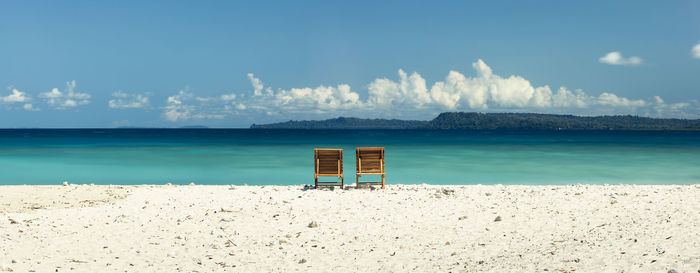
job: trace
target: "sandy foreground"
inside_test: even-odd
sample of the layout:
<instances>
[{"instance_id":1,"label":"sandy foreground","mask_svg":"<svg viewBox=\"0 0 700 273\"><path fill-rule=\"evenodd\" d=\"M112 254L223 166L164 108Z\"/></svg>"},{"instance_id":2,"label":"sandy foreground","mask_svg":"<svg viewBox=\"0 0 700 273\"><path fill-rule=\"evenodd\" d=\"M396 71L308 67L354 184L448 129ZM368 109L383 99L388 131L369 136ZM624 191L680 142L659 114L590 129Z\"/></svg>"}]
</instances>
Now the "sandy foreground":
<instances>
[{"instance_id":1,"label":"sandy foreground","mask_svg":"<svg viewBox=\"0 0 700 273\"><path fill-rule=\"evenodd\" d=\"M0 271L27 272L356 272L654 272L700 272L700 185L668 186L479 186L390 185L386 190L354 189L317 190L295 186L0 186Z\"/></svg>"}]
</instances>

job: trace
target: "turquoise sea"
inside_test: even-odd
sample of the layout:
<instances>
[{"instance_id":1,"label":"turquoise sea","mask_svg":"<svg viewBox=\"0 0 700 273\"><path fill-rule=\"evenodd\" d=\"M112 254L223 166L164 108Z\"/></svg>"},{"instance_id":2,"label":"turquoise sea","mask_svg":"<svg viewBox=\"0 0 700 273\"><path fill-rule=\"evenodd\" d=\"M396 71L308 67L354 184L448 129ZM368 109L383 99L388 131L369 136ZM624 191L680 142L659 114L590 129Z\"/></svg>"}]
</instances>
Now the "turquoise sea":
<instances>
[{"instance_id":1,"label":"turquoise sea","mask_svg":"<svg viewBox=\"0 0 700 273\"><path fill-rule=\"evenodd\" d=\"M239 184L258 185L269 184L284 185L313 184L313 148L344 148L345 183L354 183L355 147L381 146L386 148L387 183L414 184L542 184L549 185L572 184L675 184L700 183L700 132L694 131L460 131L400 130L265 130L231 129L4 129L0 131L0 184L59 184L65 181L78 184L190 184Z\"/></svg>"}]
</instances>

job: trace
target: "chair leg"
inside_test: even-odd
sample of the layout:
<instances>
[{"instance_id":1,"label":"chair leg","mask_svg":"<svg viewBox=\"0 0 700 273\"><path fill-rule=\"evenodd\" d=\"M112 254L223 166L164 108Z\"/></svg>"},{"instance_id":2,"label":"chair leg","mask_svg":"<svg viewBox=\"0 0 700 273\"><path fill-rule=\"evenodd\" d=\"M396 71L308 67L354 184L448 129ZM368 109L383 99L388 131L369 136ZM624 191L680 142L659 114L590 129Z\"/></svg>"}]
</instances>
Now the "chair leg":
<instances>
[{"instance_id":1,"label":"chair leg","mask_svg":"<svg viewBox=\"0 0 700 273\"><path fill-rule=\"evenodd\" d=\"M341 189L344 189L344 176L341 176Z\"/></svg>"},{"instance_id":2,"label":"chair leg","mask_svg":"<svg viewBox=\"0 0 700 273\"><path fill-rule=\"evenodd\" d=\"M356 175L356 188L359 188L360 187L359 182L359 175Z\"/></svg>"},{"instance_id":3,"label":"chair leg","mask_svg":"<svg viewBox=\"0 0 700 273\"><path fill-rule=\"evenodd\" d=\"M318 188L318 177L315 177L315 184L314 188Z\"/></svg>"},{"instance_id":4,"label":"chair leg","mask_svg":"<svg viewBox=\"0 0 700 273\"><path fill-rule=\"evenodd\" d=\"M386 175L382 174L382 189L385 189L385 176Z\"/></svg>"}]
</instances>

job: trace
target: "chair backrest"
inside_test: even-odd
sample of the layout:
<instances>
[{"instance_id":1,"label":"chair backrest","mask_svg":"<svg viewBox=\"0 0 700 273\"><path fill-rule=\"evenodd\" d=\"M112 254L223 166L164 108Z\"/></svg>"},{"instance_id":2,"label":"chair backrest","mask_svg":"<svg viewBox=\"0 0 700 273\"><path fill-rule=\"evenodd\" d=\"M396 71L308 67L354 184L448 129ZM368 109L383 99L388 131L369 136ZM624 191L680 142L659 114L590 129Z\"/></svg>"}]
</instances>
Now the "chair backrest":
<instances>
[{"instance_id":1,"label":"chair backrest","mask_svg":"<svg viewBox=\"0 0 700 273\"><path fill-rule=\"evenodd\" d=\"M314 156L315 168L315 173L328 175L333 174L338 174L338 175L343 173L343 149L314 149L315 157Z\"/></svg>"},{"instance_id":2,"label":"chair backrest","mask_svg":"<svg viewBox=\"0 0 700 273\"><path fill-rule=\"evenodd\" d=\"M385 165L384 160L384 147L368 147L366 148L356 148L356 159L357 173L384 173L384 169Z\"/></svg>"}]
</instances>

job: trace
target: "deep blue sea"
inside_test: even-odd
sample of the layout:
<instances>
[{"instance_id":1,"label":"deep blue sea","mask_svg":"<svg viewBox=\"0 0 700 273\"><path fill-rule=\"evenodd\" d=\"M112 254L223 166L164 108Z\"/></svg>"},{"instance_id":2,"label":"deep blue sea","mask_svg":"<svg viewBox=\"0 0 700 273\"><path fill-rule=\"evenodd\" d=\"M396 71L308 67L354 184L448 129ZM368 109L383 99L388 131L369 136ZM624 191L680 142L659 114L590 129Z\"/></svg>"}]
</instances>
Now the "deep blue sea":
<instances>
[{"instance_id":1,"label":"deep blue sea","mask_svg":"<svg viewBox=\"0 0 700 273\"><path fill-rule=\"evenodd\" d=\"M0 131L0 184L59 184L65 181L78 184L190 184L237 184L260 185L267 184L286 185L313 184L313 148L343 148L346 183L355 183L355 147L386 147L387 183L414 184L540 184L549 185L572 184L677 184L700 183L700 132L682 131L437 131L411 130L265 130L231 129L4 129Z\"/></svg>"}]
</instances>

